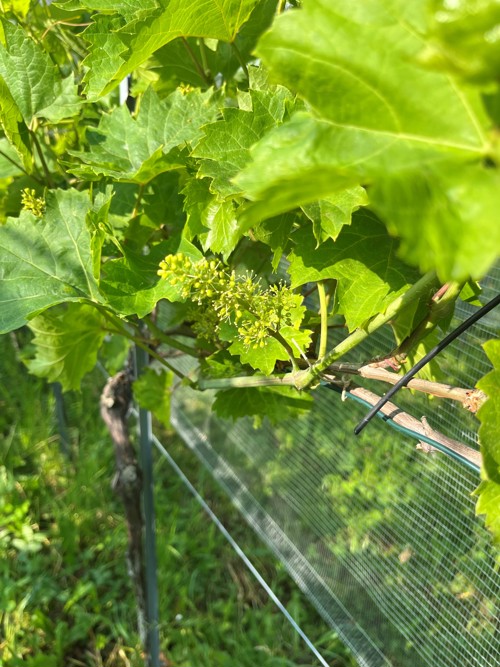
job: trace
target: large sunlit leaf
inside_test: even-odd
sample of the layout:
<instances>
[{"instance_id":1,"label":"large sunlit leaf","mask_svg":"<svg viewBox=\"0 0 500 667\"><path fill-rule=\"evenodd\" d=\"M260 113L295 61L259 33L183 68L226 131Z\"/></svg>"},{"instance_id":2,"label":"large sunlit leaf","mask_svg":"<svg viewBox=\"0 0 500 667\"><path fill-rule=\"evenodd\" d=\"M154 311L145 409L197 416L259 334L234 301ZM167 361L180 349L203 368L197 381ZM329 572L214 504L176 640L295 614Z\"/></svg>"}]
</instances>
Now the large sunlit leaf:
<instances>
[{"instance_id":1,"label":"large sunlit leaf","mask_svg":"<svg viewBox=\"0 0 500 667\"><path fill-rule=\"evenodd\" d=\"M89 98L96 99L118 84L121 80L140 65L157 50L177 37L186 37L190 36L211 38L231 42L235 40L238 30L248 20L258 0L158 0L154 11L147 12L145 18L139 15L132 22L128 16L124 20L103 15L96 15L94 24L84 33L90 44L90 54L83 63L89 68L86 77L86 91Z\"/></svg>"},{"instance_id":2,"label":"large sunlit leaf","mask_svg":"<svg viewBox=\"0 0 500 667\"><path fill-rule=\"evenodd\" d=\"M161 173L185 164L185 158L181 154L181 150L185 145L195 141L201 137L200 126L215 119L218 111L210 93L202 93L194 91L185 95L177 90L162 102L151 88L143 96L137 118L133 117L125 106L121 106L108 115L103 116L97 130L88 130L87 134L90 150L71 153L84 162L81 166L71 168L73 172L80 177L94 180L104 176L112 177L116 181L145 184Z\"/></svg>"},{"instance_id":3,"label":"large sunlit leaf","mask_svg":"<svg viewBox=\"0 0 500 667\"><path fill-rule=\"evenodd\" d=\"M491 123L486 117L478 92L460 84L447 74L430 70L418 61L425 44L426 3L422 0L410 3L399 0L370 0L354 4L347 1L308 0L301 10L286 12L261 39L258 50L275 79L303 96L312 108L311 112L298 114L289 122L272 130L252 150L253 160L236 179L236 183L256 202L245 210L244 224L257 224L261 219L326 197L346 187L362 183L384 189L377 201L379 213L392 231L405 239L402 249L407 259L423 268L436 267L443 279L465 279L473 267L480 266L482 273L491 263L491 253L485 256L484 244L470 249L469 241L462 246L470 252L468 261L460 266L450 261L455 249L450 243L452 226L454 244L464 228L475 229L483 239L497 236L498 220L490 212L500 205L499 190L489 187L488 197L478 221L469 201L470 195L463 183L477 169L473 182L478 182L484 174L483 159L494 154L488 132ZM440 198L447 221L410 226L398 213L401 196L398 188L391 185L404 170L405 196L411 200L417 218L422 179L426 176L427 200ZM459 179L443 193L443 183L451 179L450 173ZM423 245L441 249L428 256ZM414 234L420 234L420 244L414 248Z\"/></svg>"},{"instance_id":4,"label":"large sunlit leaf","mask_svg":"<svg viewBox=\"0 0 500 667\"><path fill-rule=\"evenodd\" d=\"M360 326L377 313L383 312L387 305L411 284L416 277L416 272L398 259L396 253L399 242L390 236L382 223L371 212L359 211L354 214L352 224L343 228L336 241L328 240L318 247L312 231L309 227L303 227L291 236L295 245L289 257L290 263L289 271L293 287L325 279L336 279L338 283L336 292L339 310L345 317L350 331Z\"/></svg>"},{"instance_id":5,"label":"large sunlit leaf","mask_svg":"<svg viewBox=\"0 0 500 667\"><path fill-rule=\"evenodd\" d=\"M57 67L40 45L30 38L22 28L2 19L0 23L0 77L2 77L26 124L30 125L33 118L40 117L55 122L71 117L77 113L82 103L77 94L77 87L71 77L63 79Z\"/></svg>"},{"instance_id":6,"label":"large sunlit leaf","mask_svg":"<svg viewBox=\"0 0 500 667\"><path fill-rule=\"evenodd\" d=\"M82 379L96 364L98 352L106 334L104 317L95 307L86 304L70 303L63 307L53 309L39 315L29 322L29 328L35 334L32 343L35 348L35 357L26 362L30 372L51 382L59 382L64 390L78 390Z\"/></svg>"},{"instance_id":7,"label":"large sunlit leaf","mask_svg":"<svg viewBox=\"0 0 500 667\"><path fill-rule=\"evenodd\" d=\"M93 261L91 245L91 235L86 224L86 216L92 206L88 193L74 190L48 192L46 204L46 213L42 219L35 218L31 213L23 212L19 218L10 218L5 225L0 226L0 333L4 333L22 326L33 315L51 306L62 302L91 300L97 302L102 301L93 272Z\"/></svg>"},{"instance_id":8,"label":"large sunlit leaf","mask_svg":"<svg viewBox=\"0 0 500 667\"><path fill-rule=\"evenodd\" d=\"M385 222L392 233L402 237L401 253L407 261L418 266L424 272L435 268L443 281L451 280L462 281L469 278L477 280L483 277L500 253L500 225L497 220L500 207L500 174L499 169L465 165L448 165L447 170L429 165L413 171L388 174L375 185L370 192L371 204Z\"/></svg>"}]
</instances>

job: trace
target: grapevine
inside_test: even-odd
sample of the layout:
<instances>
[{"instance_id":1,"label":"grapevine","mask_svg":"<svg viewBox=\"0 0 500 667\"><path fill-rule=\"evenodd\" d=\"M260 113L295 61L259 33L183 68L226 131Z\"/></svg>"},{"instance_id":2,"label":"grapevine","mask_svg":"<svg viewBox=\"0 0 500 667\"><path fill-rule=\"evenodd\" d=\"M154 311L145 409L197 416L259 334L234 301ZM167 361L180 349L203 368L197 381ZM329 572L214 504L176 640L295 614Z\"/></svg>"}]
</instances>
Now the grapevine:
<instances>
[{"instance_id":1,"label":"grapevine","mask_svg":"<svg viewBox=\"0 0 500 667\"><path fill-rule=\"evenodd\" d=\"M178 286L182 298L197 304L200 308L191 310L195 331L207 339L216 337L223 322L235 325L239 339L247 346L256 349L264 347L266 336L277 334L283 326L300 327L306 309L301 295L295 293L282 282L263 289L259 280L255 280L251 274L237 275L234 269L230 270L218 260L204 258L194 262L180 252L175 255L170 255L161 261L158 275L173 286Z\"/></svg>"},{"instance_id":2,"label":"grapevine","mask_svg":"<svg viewBox=\"0 0 500 667\"><path fill-rule=\"evenodd\" d=\"M65 390L78 388L84 376L99 360L106 365L106 344L142 347L169 378L184 376L171 357L189 354L199 366L184 380L196 389L265 391L274 401L245 401L245 411L275 417L305 410L303 396L326 379L344 383L343 363L356 378L373 377L373 367L405 371L427 353L447 328L457 301L480 305L481 283L500 257L499 72L495 43L489 38L498 22L494 3L432 2L392 3L390 12L384 0L358 3L355 13L347 0L290 2L207 0L202 13L196 3L155 2L153 7L117 2L112 14L84 1L53 4L4 2L0 28L0 332L7 333L28 325L34 336L27 363L32 372L52 380L62 377ZM483 478L478 505L499 540L498 504L485 499L500 498L499 449L492 435L500 430L494 385L488 375L480 380L479 411ZM360 361L356 369L346 356L381 328L392 331L394 349ZM438 367L425 368L425 393L444 395ZM484 347L493 368L499 367L495 338ZM463 25L464 7L479 19ZM224 410L223 400L215 401L214 410ZM127 105L122 86L129 81Z\"/></svg>"}]
</instances>

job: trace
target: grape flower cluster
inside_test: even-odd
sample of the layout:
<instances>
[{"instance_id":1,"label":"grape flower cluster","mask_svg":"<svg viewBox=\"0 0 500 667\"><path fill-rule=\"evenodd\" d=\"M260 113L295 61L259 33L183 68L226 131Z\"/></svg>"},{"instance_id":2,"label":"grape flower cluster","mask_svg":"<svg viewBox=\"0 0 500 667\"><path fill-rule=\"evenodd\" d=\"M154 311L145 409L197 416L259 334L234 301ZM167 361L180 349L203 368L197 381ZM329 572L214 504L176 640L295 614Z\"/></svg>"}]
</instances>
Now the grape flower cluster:
<instances>
[{"instance_id":1,"label":"grape flower cluster","mask_svg":"<svg viewBox=\"0 0 500 667\"><path fill-rule=\"evenodd\" d=\"M37 197L34 189L25 188L22 192L21 198L21 202L24 210L32 212L36 217L41 218L45 211L45 201L43 197Z\"/></svg>"},{"instance_id":2,"label":"grape flower cluster","mask_svg":"<svg viewBox=\"0 0 500 667\"><path fill-rule=\"evenodd\" d=\"M206 340L217 340L222 322L236 326L239 339L248 347L257 348L264 347L267 338L285 326L299 327L305 312L301 295L295 293L282 282L265 288L249 273L238 275L218 260L205 258L195 261L181 253L166 256L160 263L158 275L174 286L178 287L181 298L192 301L194 307L189 314L195 333Z\"/></svg>"}]
</instances>

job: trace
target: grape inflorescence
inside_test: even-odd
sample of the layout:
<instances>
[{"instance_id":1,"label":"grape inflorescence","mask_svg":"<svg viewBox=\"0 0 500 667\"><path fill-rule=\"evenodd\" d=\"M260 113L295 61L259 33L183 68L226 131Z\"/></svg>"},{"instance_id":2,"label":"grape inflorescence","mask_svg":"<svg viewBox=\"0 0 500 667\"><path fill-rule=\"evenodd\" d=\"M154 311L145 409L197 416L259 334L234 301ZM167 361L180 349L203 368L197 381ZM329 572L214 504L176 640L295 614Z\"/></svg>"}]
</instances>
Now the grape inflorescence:
<instances>
[{"instance_id":1,"label":"grape inflorescence","mask_svg":"<svg viewBox=\"0 0 500 667\"><path fill-rule=\"evenodd\" d=\"M287 326L299 327L304 315L305 308L302 304L302 296L293 292L288 286L281 282L266 288L249 272L240 275L216 259L203 258L196 261L181 253L166 256L160 263L158 274L162 279L179 288L181 297L192 302L195 307L191 309L190 316L193 322L193 329L197 335L207 340L215 341L219 339L221 323L227 323L236 327L239 339L248 347L256 348L264 347L269 336L279 332L282 327Z\"/></svg>"}]
</instances>

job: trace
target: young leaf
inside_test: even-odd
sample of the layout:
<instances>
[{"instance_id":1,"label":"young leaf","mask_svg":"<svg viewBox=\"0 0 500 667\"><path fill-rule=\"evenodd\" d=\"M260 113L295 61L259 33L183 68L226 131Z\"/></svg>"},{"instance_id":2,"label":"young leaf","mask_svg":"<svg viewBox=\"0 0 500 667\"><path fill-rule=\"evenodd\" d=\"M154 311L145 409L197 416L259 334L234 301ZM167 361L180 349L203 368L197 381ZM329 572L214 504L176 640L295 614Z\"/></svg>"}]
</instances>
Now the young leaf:
<instances>
[{"instance_id":1,"label":"young leaf","mask_svg":"<svg viewBox=\"0 0 500 667\"><path fill-rule=\"evenodd\" d=\"M60 382L64 391L79 389L82 378L95 367L99 349L106 334L104 329L105 319L93 306L69 302L66 307L47 311L31 320L28 326L35 335L31 343L35 346L35 357L26 362L29 371L35 375L46 378L50 382Z\"/></svg>"},{"instance_id":2,"label":"young leaf","mask_svg":"<svg viewBox=\"0 0 500 667\"><path fill-rule=\"evenodd\" d=\"M232 342L228 349L229 352L234 355L239 355L241 364L248 364L253 368L260 371L266 375L271 375L278 360L284 361L289 360L289 355L281 343L269 336L263 343L262 347L255 348L247 345L242 341L237 339Z\"/></svg>"},{"instance_id":3,"label":"young leaf","mask_svg":"<svg viewBox=\"0 0 500 667\"><path fill-rule=\"evenodd\" d=\"M491 340L484 344L484 348L493 365L494 369L477 383L477 387L488 395L488 399L480 409L477 414L481 424L479 434L483 465L482 473L483 481L475 492L479 497L476 509L477 514L486 514L485 522L492 532L494 541L500 545L500 441L498 435L500 431L500 340Z\"/></svg>"},{"instance_id":4,"label":"young leaf","mask_svg":"<svg viewBox=\"0 0 500 667\"><path fill-rule=\"evenodd\" d=\"M198 237L204 250L222 254L225 260L230 255L243 235L243 230L237 218L234 204L232 199L221 199L209 192L208 179L190 179L182 192L185 197L184 209L187 215L187 220L184 232L186 238L191 239Z\"/></svg>"},{"instance_id":5,"label":"young leaf","mask_svg":"<svg viewBox=\"0 0 500 667\"><path fill-rule=\"evenodd\" d=\"M133 391L134 397L141 408L151 411L156 418L167 427L170 427L170 404L172 384L175 375L170 371L163 370L159 371L150 367L145 369L138 379L133 384Z\"/></svg>"},{"instance_id":6,"label":"young leaf","mask_svg":"<svg viewBox=\"0 0 500 667\"><path fill-rule=\"evenodd\" d=\"M95 100L110 90L161 47L180 36L186 37L191 36L211 38L229 42L234 41L238 31L249 17L258 0L205 0L201 8L196 0L159 0L155 5L155 11L144 12L144 16L138 9L135 21L126 16L124 21L101 15L96 15L94 24L84 33L90 44L90 54L83 63L88 69L85 79L87 86L86 93L91 100Z\"/></svg>"},{"instance_id":7,"label":"young leaf","mask_svg":"<svg viewBox=\"0 0 500 667\"><path fill-rule=\"evenodd\" d=\"M83 165L72 168L72 172L82 178L96 179L102 176L112 177L115 181L123 181L145 184L161 173L182 166L186 161L177 148L201 138L200 126L211 121L217 116L218 110L209 93L192 92L185 95L177 90L162 102L152 89L148 89L141 101L140 109L136 118L132 117L127 108L122 106L114 110L111 114L103 116L97 130L88 132L90 151L76 151L70 153L83 161Z\"/></svg>"},{"instance_id":8,"label":"young leaf","mask_svg":"<svg viewBox=\"0 0 500 667\"><path fill-rule=\"evenodd\" d=\"M0 274L2 278L0 285L0 333L4 333L22 326L33 315L51 306L62 302L91 300L97 302L103 302L93 272L93 262L90 233L84 222L91 205L88 193L71 190L49 192L46 199L46 214L41 220L24 211L19 218L9 218L6 224L0 227Z\"/></svg>"},{"instance_id":9,"label":"young leaf","mask_svg":"<svg viewBox=\"0 0 500 667\"><path fill-rule=\"evenodd\" d=\"M335 242L328 240L317 248L312 231L306 225L291 236L296 245L289 256L290 262L289 272L292 280L292 288L308 283L330 278L338 280L337 297L340 313L344 314L349 331L362 326L369 318L383 311L388 304L408 287L416 277L415 271L408 267L396 257L398 241L389 236L384 226L374 215L367 211L359 211L353 215L353 221L350 227L344 227Z\"/></svg>"},{"instance_id":10,"label":"young leaf","mask_svg":"<svg viewBox=\"0 0 500 667\"><path fill-rule=\"evenodd\" d=\"M235 420L247 416L254 416L260 419L267 417L273 424L286 419L295 419L310 410L312 398L309 394L300 393L292 387L282 387L234 388L218 391L212 407L220 418Z\"/></svg>"},{"instance_id":11,"label":"young leaf","mask_svg":"<svg viewBox=\"0 0 500 667\"><path fill-rule=\"evenodd\" d=\"M314 235L319 245L329 238L335 241L343 226L351 223L352 213L361 207L368 205L368 198L365 189L360 186L355 187L342 190L324 199L302 206L303 213L313 222Z\"/></svg>"},{"instance_id":12,"label":"young leaf","mask_svg":"<svg viewBox=\"0 0 500 667\"><path fill-rule=\"evenodd\" d=\"M29 126L33 118L42 117L54 122L73 116L78 112L82 103L77 94L77 87L71 77L64 79L45 51L19 27L4 19L0 23L0 75L9 91L25 122Z\"/></svg>"},{"instance_id":13,"label":"young leaf","mask_svg":"<svg viewBox=\"0 0 500 667\"><path fill-rule=\"evenodd\" d=\"M296 217L296 213L286 213L264 220L254 228L253 234L256 239L269 246L273 251L272 269L276 271L283 255L287 249L290 237L290 233L293 227Z\"/></svg>"},{"instance_id":14,"label":"young leaf","mask_svg":"<svg viewBox=\"0 0 500 667\"><path fill-rule=\"evenodd\" d=\"M263 340L261 345L255 346L245 344L242 340L237 339L232 342L228 349L231 354L240 356L241 363L250 365L254 369L259 370L266 375L271 375L275 367L277 361L290 361L290 354L282 343L277 339L270 335ZM290 326L285 326L280 328L279 333L289 346L294 357L298 357L303 354L310 344L311 334L310 330L303 330ZM222 333L221 339L230 338ZM228 331L228 329L223 327L222 331Z\"/></svg>"}]
</instances>

